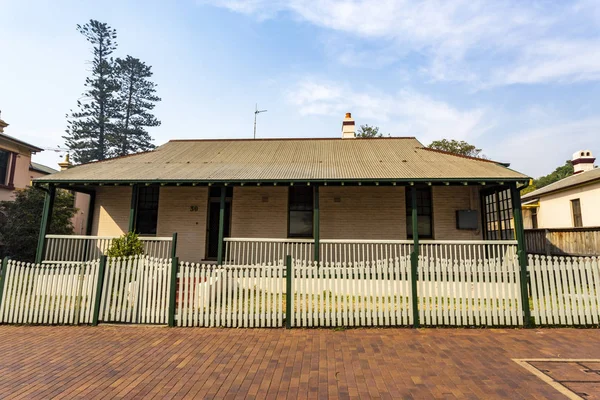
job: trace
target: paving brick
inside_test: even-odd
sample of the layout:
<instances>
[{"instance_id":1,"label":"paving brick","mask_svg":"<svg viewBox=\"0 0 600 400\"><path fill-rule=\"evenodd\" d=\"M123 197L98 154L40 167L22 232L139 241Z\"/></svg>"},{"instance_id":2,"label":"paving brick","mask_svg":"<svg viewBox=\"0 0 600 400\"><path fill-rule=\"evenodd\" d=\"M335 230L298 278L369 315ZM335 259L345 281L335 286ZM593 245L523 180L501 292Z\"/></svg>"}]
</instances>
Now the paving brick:
<instances>
[{"instance_id":1,"label":"paving brick","mask_svg":"<svg viewBox=\"0 0 600 400\"><path fill-rule=\"evenodd\" d=\"M363 399L370 398L393 399L496 399L564 398L559 392L517 364L512 359L576 358L587 359L600 358L600 339L597 330L553 329L549 330L355 329L340 331L327 330L239 329L164 328L137 326L49 327L0 326L0 399L73 398L242 398ZM567 382L575 391L593 396L598 387L596 383ZM577 369L596 369L597 363ZM556 372L565 366L553 365Z\"/></svg>"}]
</instances>

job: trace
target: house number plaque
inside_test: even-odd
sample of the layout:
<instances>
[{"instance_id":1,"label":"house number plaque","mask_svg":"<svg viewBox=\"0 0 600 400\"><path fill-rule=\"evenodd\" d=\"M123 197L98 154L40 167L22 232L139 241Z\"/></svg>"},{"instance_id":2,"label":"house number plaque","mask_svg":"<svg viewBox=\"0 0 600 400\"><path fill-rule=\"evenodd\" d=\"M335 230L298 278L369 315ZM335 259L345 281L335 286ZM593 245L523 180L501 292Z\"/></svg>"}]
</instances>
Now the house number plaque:
<instances>
[{"instance_id":1,"label":"house number plaque","mask_svg":"<svg viewBox=\"0 0 600 400\"><path fill-rule=\"evenodd\" d=\"M199 211L199 207L196 205L191 205L190 208L190 212L197 212Z\"/></svg>"}]
</instances>

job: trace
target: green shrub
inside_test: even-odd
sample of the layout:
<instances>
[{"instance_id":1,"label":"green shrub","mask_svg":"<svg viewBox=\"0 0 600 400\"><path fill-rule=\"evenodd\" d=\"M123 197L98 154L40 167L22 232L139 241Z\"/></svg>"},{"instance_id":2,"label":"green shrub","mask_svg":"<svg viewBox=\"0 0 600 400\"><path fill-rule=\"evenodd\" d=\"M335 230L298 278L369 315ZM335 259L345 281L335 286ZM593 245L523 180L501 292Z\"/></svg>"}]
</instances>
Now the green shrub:
<instances>
[{"instance_id":1,"label":"green shrub","mask_svg":"<svg viewBox=\"0 0 600 400\"><path fill-rule=\"evenodd\" d=\"M138 235L132 232L129 232L118 238L113 239L112 243L110 247L107 252L107 257L127 257L144 254L143 242L139 239Z\"/></svg>"}]
</instances>

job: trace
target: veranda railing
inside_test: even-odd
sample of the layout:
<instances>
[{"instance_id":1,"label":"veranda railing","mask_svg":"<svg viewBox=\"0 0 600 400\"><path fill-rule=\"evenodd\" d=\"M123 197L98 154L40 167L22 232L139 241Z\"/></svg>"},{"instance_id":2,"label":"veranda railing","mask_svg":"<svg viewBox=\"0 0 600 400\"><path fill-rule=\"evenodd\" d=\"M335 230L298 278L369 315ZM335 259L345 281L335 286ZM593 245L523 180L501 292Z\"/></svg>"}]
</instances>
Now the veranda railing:
<instances>
[{"instance_id":1,"label":"veranda railing","mask_svg":"<svg viewBox=\"0 0 600 400\"><path fill-rule=\"evenodd\" d=\"M112 236L95 236L73 235L46 235L46 248L43 263L48 264L56 264L68 262L85 262L99 259L101 255L105 255L107 251L116 237ZM151 257L158 258L170 258L172 255L173 237L139 237L144 246L144 254Z\"/></svg>"}]
</instances>

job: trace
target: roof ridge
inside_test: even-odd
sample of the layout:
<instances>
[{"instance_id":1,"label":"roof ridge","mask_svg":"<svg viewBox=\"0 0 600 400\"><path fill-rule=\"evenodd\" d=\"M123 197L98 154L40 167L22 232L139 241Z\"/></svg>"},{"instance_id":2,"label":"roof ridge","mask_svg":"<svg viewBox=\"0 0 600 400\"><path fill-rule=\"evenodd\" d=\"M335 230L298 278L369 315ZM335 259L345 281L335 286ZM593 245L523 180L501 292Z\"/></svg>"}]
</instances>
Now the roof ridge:
<instances>
[{"instance_id":1,"label":"roof ridge","mask_svg":"<svg viewBox=\"0 0 600 400\"><path fill-rule=\"evenodd\" d=\"M448 151L442 150L426 147L421 147L421 149L425 150L439 153L453 156L478 161L480 161L492 163L505 166L503 165L507 163L504 163L500 162L489 159L469 156L453 153Z\"/></svg>"},{"instance_id":2,"label":"roof ridge","mask_svg":"<svg viewBox=\"0 0 600 400\"><path fill-rule=\"evenodd\" d=\"M337 141L368 140L378 140L401 139L409 139L418 140L413 136L401 136L397 137L387 137L365 138L361 138L347 139L334 137L314 138L261 138L257 139L245 138L221 139L206 139L202 138L196 139L172 139L166 143L175 142L207 142L212 141L219 142L260 141L310 141L333 140Z\"/></svg>"}]
</instances>

